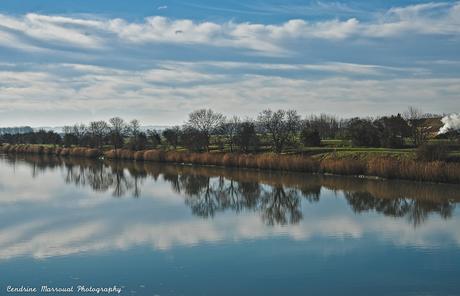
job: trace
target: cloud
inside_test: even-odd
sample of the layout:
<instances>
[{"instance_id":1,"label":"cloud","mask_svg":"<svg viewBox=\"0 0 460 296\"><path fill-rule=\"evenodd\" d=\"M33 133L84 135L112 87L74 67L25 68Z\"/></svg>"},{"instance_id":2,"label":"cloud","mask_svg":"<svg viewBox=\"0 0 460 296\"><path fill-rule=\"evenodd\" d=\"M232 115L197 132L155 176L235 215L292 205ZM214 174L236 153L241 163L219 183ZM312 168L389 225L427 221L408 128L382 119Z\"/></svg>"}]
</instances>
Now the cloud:
<instances>
[{"instance_id":1,"label":"cloud","mask_svg":"<svg viewBox=\"0 0 460 296\"><path fill-rule=\"evenodd\" d=\"M432 3L393 8L374 18L363 20L353 16L341 19L292 19L281 23L223 22L202 21L151 16L137 21L115 18L74 15L45 15L34 13L22 15L0 15L0 124L13 125L25 121L29 124L67 124L71 122L98 119L115 115L135 117L152 124L179 124L191 110L207 106L223 112L255 116L262 106L274 108L297 108L301 113L322 112L338 113L343 116L400 112L402 103L417 105L426 110L442 113L455 108L455 102L458 98L458 74L453 65L458 62L458 54L454 53L459 41L460 3L450 3Z\"/></svg>"},{"instance_id":2,"label":"cloud","mask_svg":"<svg viewBox=\"0 0 460 296\"><path fill-rule=\"evenodd\" d=\"M34 41L47 42L56 45L67 45L88 48L97 48L101 47L101 43L96 36L92 36L90 32L99 28L100 22L93 20L80 19L58 16L50 16L30 13L20 17L12 17L0 14L0 30L8 30L9 32L21 37L26 36L34 39Z\"/></svg>"},{"instance_id":3,"label":"cloud","mask_svg":"<svg viewBox=\"0 0 460 296\"><path fill-rule=\"evenodd\" d=\"M387 76L391 73L399 73L405 70L368 65L334 63L318 64L272 64L205 62L181 62L167 61L158 63L156 67L139 70L125 70L91 65L69 64L27 65L27 70L15 69L0 70L0 109L23 113L39 111L57 122L57 118L49 115L64 112L79 112L79 117L66 116L64 124L85 120L80 114L100 114L98 119L115 114L125 115L126 110L135 110L138 118L147 123L177 124L182 122L190 111L206 106L229 115L255 116L263 106L273 108L293 108L304 114L326 110L346 116L390 112L401 109L400 102L408 104L425 104L434 112L439 112L446 106L455 107L460 89L460 78L435 78L428 76ZM329 75L316 77L307 74L317 72ZM238 109L244 105L245 111Z\"/></svg>"},{"instance_id":4,"label":"cloud","mask_svg":"<svg viewBox=\"0 0 460 296\"><path fill-rule=\"evenodd\" d=\"M391 37L404 35L409 33L422 34L445 35L458 35L460 32L460 1L453 3L430 3L420 4L403 7L392 8L384 14L374 23L368 24L364 30L364 35L371 37Z\"/></svg>"},{"instance_id":5,"label":"cloud","mask_svg":"<svg viewBox=\"0 0 460 296\"><path fill-rule=\"evenodd\" d=\"M299 19L292 19L280 24L237 23L233 22L218 23L205 21L199 22L188 19L172 19L159 16L148 17L142 22L130 22L119 18L108 19L42 15L31 13L21 16L0 15L0 38L6 40L6 34L12 34L18 39L32 46L72 46L88 49L98 49L120 43L135 44L150 44L163 43L187 45L191 44L245 49L264 54L279 55L289 54L293 49L288 45L294 42L307 42L315 39L333 41L355 38L367 38L394 37L409 33L416 34L454 35L460 34L460 3L430 3L390 9L379 18L361 23L357 18L310 21ZM167 6L161 6L157 9L163 9ZM6 46L14 46L10 43Z\"/></svg>"}]
</instances>

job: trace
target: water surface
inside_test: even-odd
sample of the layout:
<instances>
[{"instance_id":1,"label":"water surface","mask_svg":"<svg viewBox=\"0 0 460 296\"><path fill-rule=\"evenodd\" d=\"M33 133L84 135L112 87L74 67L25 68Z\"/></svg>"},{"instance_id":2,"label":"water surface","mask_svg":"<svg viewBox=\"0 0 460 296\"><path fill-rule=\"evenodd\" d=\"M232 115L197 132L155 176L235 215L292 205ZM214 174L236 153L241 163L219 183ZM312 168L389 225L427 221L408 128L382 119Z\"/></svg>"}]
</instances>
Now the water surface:
<instances>
[{"instance_id":1,"label":"water surface","mask_svg":"<svg viewBox=\"0 0 460 296\"><path fill-rule=\"evenodd\" d=\"M460 199L460 186L397 181L386 181L292 173L268 172L146 163L97 161L49 157L1 155L0 163L0 296L5 293L6 286L50 286L61 287L82 284L95 287L122 286L122 295L460 295L460 216L456 206Z\"/></svg>"}]
</instances>

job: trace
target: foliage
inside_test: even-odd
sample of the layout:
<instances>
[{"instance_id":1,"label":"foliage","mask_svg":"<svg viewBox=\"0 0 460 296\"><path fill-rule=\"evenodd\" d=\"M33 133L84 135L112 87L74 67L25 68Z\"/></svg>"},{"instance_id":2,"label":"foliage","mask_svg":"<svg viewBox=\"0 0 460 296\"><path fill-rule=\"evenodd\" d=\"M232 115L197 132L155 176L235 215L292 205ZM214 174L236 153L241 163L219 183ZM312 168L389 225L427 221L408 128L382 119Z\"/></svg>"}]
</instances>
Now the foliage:
<instances>
[{"instance_id":1,"label":"foliage","mask_svg":"<svg viewBox=\"0 0 460 296\"><path fill-rule=\"evenodd\" d=\"M307 147L317 147L321 146L321 139L320 134L317 129L313 130L309 129L311 128L305 127L304 127L301 132L301 136L302 144Z\"/></svg>"}]
</instances>

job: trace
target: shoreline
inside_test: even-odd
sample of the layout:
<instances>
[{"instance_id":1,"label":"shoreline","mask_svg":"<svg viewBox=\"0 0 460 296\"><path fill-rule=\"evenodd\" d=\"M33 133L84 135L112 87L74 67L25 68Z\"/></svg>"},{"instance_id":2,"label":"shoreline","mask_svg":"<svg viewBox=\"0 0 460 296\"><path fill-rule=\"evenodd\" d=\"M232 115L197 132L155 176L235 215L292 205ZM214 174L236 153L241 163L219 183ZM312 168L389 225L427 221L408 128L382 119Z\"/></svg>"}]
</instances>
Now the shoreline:
<instances>
[{"instance_id":1,"label":"shoreline","mask_svg":"<svg viewBox=\"0 0 460 296\"><path fill-rule=\"evenodd\" d=\"M414 160L399 160L385 156L375 156L369 159L336 159L332 157L325 159L319 159L314 157L297 154L276 154L272 153L250 154L215 152L188 152L153 150L134 151L125 149L121 149L102 151L95 148L76 147L70 148L52 147L36 145L11 145L7 144L0 146L0 151L9 154L24 154L49 155L91 158L96 159L102 157L106 159L136 161L144 161L183 164L255 169L274 171L285 171L353 176L361 178L399 179L423 182L460 184L460 163L455 163L440 161L425 162Z\"/></svg>"}]
</instances>

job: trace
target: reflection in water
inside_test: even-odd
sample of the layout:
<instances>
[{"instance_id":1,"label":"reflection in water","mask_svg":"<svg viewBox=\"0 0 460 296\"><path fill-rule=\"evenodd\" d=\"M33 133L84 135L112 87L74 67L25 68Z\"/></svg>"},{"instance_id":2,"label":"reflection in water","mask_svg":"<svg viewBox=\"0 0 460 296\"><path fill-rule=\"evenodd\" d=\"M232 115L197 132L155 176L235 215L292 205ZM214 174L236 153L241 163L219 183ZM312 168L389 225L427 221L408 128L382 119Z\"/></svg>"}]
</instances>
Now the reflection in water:
<instances>
[{"instance_id":1,"label":"reflection in water","mask_svg":"<svg viewBox=\"0 0 460 296\"><path fill-rule=\"evenodd\" d=\"M407 217L408 219L415 227L425 221L429 213L438 213L442 218L446 219L452 216L452 212L455 205L450 201L441 199L438 201L401 198L384 199L373 196L370 192L345 192L345 196L354 211L358 213L373 210L384 214L388 216L401 217Z\"/></svg>"},{"instance_id":2,"label":"reflection in water","mask_svg":"<svg viewBox=\"0 0 460 296\"><path fill-rule=\"evenodd\" d=\"M221 168L166 165L155 163L96 161L85 159L62 159L55 157L29 156L9 157L7 162L14 167L16 161L24 161L31 166L33 178L48 169L61 168L66 183L89 188L98 192L111 191L113 196L118 197L129 195L139 198L142 183L147 177L156 180L160 177L170 183L172 189L185 197L185 204L191 208L193 214L204 218L213 217L219 212L231 210L237 213L252 211L258 212L266 225L297 224L303 217L301 207L302 202L312 203L319 202L322 188L343 193L348 203L355 213L374 211L391 217L406 217L414 227L424 222L430 214L435 213L445 219L451 217L456 202L460 200L458 185L435 185L411 182L368 180L352 178L289 173L226 169Z\"/></svg>"}]
</instances>

